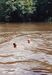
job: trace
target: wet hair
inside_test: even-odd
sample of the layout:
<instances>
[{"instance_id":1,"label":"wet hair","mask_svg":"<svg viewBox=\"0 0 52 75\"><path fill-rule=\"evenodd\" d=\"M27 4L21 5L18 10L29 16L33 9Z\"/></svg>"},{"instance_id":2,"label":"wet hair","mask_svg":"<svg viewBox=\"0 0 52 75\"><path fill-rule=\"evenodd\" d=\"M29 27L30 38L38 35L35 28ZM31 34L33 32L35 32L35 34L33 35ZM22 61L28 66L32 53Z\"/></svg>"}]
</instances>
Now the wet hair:
<instances>
[{"instance_id":1,"label":"wet hair","mask_svg":"<svg viewBox=\"0 0 52 75\"><path fill-rule=\"evenodd\" d=\"M13 47L16 48L16 43L13 43Z\"/></svg>"}]
</instances>

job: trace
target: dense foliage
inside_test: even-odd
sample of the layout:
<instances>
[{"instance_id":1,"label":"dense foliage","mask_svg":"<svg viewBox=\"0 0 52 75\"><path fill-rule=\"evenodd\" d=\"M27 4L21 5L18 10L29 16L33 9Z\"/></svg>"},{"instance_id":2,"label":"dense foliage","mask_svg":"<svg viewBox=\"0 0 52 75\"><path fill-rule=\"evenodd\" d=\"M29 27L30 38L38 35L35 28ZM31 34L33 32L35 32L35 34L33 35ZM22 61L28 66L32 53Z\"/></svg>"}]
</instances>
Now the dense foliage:
<instances>
[{"instance_id":1,"label":"dense foliage","mask_svg":"<svg viewBox=\"0 0 52 75\"><path fill-rule=\"evenodd\" d=\"M48 0L48 20L49 22L52 21L52 0Z\"/></svg>"},{"instance_id":2,"label":"dense foliage","mask_svg":"<svg viewBox=\"0 0 52 75\"><path fill-rule=\"evenodd\" d=\"M31 22L40 21L38 22L45 21L51 21L52 19L52 13L51 15L52 11L51 12L52 8L51 5L52 7L52 1L50 0L0 0L0 21L7 22L28 22L33 21ZM48 13L49 11L49 15Z\"/></svg>"}]
</instances>

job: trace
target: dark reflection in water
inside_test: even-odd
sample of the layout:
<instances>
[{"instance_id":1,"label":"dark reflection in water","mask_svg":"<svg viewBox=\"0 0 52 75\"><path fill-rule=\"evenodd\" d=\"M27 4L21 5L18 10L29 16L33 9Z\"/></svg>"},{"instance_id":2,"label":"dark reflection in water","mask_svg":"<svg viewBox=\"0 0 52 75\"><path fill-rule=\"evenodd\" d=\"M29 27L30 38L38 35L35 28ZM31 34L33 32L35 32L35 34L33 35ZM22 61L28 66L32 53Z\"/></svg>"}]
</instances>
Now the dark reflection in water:
<instances>
[{"instance_id":1,"label":"dark reflection in water","mask_svg":"<svg viewBox=\"0 0 52 75\"><path fill-rule=\"evenodd\" d=\"M34 23L36 24L32 23L24 23L20 24L19 22L19 24L11 23L7 24L9 23L3 24L5 23L1 24L0 25L0 32L10 32L14 31L12 32L20 31L18 32L23 31L32 31L39 30L43 30L47 31L45 30L49 31L47 30L52 30L52 22L51 24L47 23Z\"/></svg>"},{"instance_id":2,"label":"dark reflection in water","mask_svg":"<svg viewBox=\"0 0 52 75\"><path fill-rule=\"evenodd\" d=\"M23 24L19 26L20 25L14 24L1 24L0 27L0 75L52 75L52 31L50 31L52 29L51 26L52 28L51 24L50 26L47 26L45 23L45 26L41 26L41 24L39 24L39 26L35 24L36 25L32 24L33 25L27 24L29 26L27 26ZM15 47L14 49L12 44L15 42L17 46L16 49ZM28 39L30 39L30 43L27 42ZM45 30L43 31L38 31L40 30ZM45 31L46 30L47 30L49 31Z\"/></svg>"}]
</instances>

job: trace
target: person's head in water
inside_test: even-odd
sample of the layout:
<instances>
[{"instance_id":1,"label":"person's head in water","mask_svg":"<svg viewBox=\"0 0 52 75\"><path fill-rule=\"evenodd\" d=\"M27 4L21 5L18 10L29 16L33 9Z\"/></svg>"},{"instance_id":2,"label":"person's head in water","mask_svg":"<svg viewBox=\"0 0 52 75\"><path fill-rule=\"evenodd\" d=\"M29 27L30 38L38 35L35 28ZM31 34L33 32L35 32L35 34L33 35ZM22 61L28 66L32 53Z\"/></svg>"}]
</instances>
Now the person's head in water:
<instances>
[{"instance_id":1,"label":"person's head in water","mask_svg":"<svg viewBox=\"0 0 52 75\"><path fill-rule=\"evenodd\" d=\"M27 41L28 41L29 44L31 41L30 37Z\"/></svg>"},{"instance_id":2,"label":"person's head in water","mask_svg":"<svg viewBox=\"0 0 52 75\"><path fill-rule=\"evenodd\" d=\"M13 43L13 47L16 48L16 43Z\"/></svg>"}]
</instances>

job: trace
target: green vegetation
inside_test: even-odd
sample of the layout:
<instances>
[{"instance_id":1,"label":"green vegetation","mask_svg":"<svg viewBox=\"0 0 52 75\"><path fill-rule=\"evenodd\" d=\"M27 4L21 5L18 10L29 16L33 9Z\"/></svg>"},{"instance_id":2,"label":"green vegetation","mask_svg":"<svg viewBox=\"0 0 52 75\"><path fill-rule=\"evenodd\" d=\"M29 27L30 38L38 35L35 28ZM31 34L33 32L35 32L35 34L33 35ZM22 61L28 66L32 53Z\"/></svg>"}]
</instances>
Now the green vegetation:
<instances>
[{"instance_id":1,"label":"green vegetation","mask_svg":"<svg viewBox=\"0 0 52 75\"><path fill-rule=\"evenodd\" d=\"M52 5L52 4L51 0L0 0L0 22L31 22L29 21L33 22L37 21L38 22L42 22L43 20L43 22L47 21L51 21L52 19L52 14L50 14L52 11L51 10L52 8L49 6ZM49 10L49 14L48 16L48 12ZM49 9L48 10L48 8L49 8Z\"/></svg>"}]
</instances>

